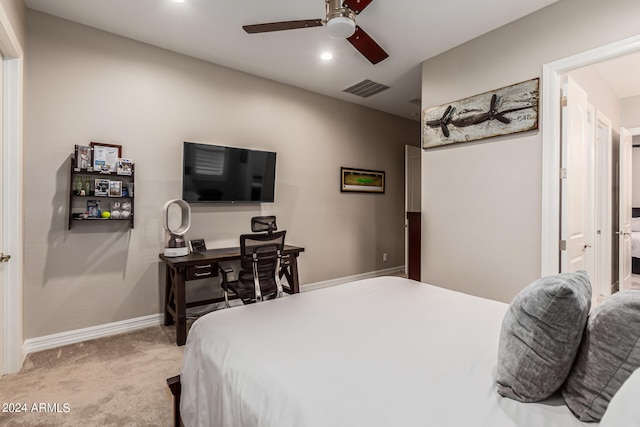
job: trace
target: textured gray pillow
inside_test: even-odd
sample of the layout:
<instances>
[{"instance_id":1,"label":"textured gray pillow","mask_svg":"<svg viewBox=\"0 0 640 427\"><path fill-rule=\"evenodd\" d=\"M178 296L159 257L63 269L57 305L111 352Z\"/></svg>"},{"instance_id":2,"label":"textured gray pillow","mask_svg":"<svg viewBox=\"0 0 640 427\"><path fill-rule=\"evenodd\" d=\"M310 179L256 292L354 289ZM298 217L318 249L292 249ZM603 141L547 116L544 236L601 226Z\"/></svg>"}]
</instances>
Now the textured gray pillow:
<instances>
[{"instance_id":1,"label":"textured gray pillow","mask_svg":"<svg viewBox=\"0 0 640 427\"><path fill-rule=\"evenodd\" d=\"M584 338L570 374L562 388L562 394L567 405L581 421L597 421L602 418L612 397L636 369L640 368L640 290L618 292L597 306L589 316Z\"/></svg>"},{"instance_id":2,"label":"textured gray pillow","mask_svg":"<svg viewBox=\"0 0 640 427\"><path fill-rule=\"evenodd\" d=\"M569 374L580 344L591 304L591 285L587 274L584 270L574 273L566 273L542 278L529 285L515 297L504 317L499 344L496 382L498 394L523 402L533 402L545 399L558 390Z\"/></svg>"}]
</instances>

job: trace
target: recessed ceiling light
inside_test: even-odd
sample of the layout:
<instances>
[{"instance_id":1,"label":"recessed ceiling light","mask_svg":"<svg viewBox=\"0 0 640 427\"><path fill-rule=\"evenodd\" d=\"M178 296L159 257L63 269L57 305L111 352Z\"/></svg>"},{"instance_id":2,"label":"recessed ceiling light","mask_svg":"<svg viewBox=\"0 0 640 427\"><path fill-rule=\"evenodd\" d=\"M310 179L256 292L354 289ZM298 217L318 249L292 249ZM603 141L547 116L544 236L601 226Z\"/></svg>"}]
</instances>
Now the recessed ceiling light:
<instances>
[{"instance_id":1,"label":"recessed ceiling light","mask_svg":"<svg viewBox=\"0 0 640 427\"><path fill-rule=\"evenodd\" d=\"M333 57L333 55L329 52L325 52L321 54L320 58L327 61L332 59Z\"/></svg>"},{"instance_id":2,"label":"recessed ceiling light","mask_svg":"<svg viewBox=\"0 0 640 427\"><path fill-rule=\"evenodd\" d=\"M186 0L173 0L174 2L178 3L182 3Z\"/></svg>"}]
</instances>

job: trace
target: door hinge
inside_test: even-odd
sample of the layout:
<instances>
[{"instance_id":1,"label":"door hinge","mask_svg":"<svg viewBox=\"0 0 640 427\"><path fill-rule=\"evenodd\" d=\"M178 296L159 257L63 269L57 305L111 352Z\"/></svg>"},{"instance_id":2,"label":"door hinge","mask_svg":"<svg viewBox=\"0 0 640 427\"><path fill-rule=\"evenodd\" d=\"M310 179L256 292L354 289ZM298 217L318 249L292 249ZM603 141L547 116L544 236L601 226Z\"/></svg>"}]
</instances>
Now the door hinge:
<instances>
[{"instance_id":1,"label":"door hinge","mask_svg":"<svg viewBox=\"0 0 640 427\"><path fill-rule=\"evenodd\" d=\"M567 169L565 168L561 168L560 171L560 179L567 179Z\"/></svg>"},{"instance_id":2,"label":"door hinge","mask_svg":"<svg viewBox=\"0 0 640 427\"><path fill-rule=\"evenodd\" d=\"M1 253L0 254L0 262L8 262L11 257L12 256L7 254Z\"/></svg>"},{"instance_id":3,"label":"door hinge","mask_svg":"<svg viewBox=\"0 0 640 427\"><path fill-rule=\"evenodd\" d=\"M565 251L567 248L567 244L566 240L560 240L559 243L560 250Z\"/></svg>"},{"instance_id":4,"label":"door hinge","mask_svg":"<svg viewBox=\"0 0 640 427\"><path fill-rule=\"evenodd\" d=\"M562 96L561 99L561 107L566 107L567 105L567 98L566 96Z\"/></svg>"}]
</instances>

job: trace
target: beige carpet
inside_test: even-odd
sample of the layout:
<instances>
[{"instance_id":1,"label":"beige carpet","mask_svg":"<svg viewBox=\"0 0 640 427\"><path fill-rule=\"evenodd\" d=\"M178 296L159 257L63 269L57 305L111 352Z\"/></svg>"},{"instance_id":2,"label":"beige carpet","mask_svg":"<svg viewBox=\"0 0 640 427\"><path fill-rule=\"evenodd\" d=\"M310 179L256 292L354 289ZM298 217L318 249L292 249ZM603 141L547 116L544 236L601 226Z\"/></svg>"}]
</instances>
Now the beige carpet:
<instances>
[{"instance_id":1,"label":"beige carpet","mask_svg":"<svg viewBox=\"0 0 640 427\"><path fill-rule=\"evenodd\" d=\"M30 354L20 373L4 376L0 380L0 426L172 426L172 397L166 385L166 379L179 373L184 348L175 345L175 327L158 326L150 328ZM27 413L6 413L8 404L26 404Z\"/></svg>"}]
</instances>

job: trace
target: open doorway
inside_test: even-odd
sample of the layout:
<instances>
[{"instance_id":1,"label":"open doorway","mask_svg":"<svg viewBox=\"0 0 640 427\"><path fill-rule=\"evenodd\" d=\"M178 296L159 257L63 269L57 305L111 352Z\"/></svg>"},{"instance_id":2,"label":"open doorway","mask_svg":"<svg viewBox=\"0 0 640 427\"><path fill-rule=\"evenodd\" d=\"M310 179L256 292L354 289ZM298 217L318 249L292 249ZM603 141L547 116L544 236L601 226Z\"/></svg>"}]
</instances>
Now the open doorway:
<instances>
[{"instance_id":1,"label":"open doorway","mask_svg":"<svg viewBox=\"0 0 640 427\"><path fill-rule=\"evenodd\" d=\"M549 275L561 271L559 252L561 243L560 232L560 182L562 170L560 165L561 105L555 101L561 99L562 77L568 74L580 72L593 67L590 71L604 80L608 78L614 79L608 90L617 91L617 109L614 114L610 143L611 162L607 163L611 166L611 184L596 182L596 192L599 201L597 206L611 206L611 225L612 235L610 239L610 256L607 250L594 256L598 279L605 289L616 290L617 273L618 267L616 263L617 235L615 230L620 230L620 224L616 223L616 208L620 204L614 183L619 166L615 162L619 138L616 131L620 125L635 129L640 126L640 89L629 88L627 93L621 93L619 88L611 88L622 83L619 74L608 76L607 71L630 74L628 70L634 70L623 61L630 61L636 57L640 58L640 39L635 37L545 65L543 69L543 121L545 125L543 129L543 198L542 251L542 275ZM637 112L621 112L622 108L637 108ZM604 132L602 121L595 134ZM610 201L601 199L600 194L608 194ZM631 115L635 117L636 123L628 121ZM640 80L636 84L640 88ZM610 276L611 284L607 283ZM600 287L597 292L602 292Z\"/></svg>"}]
</instances>

